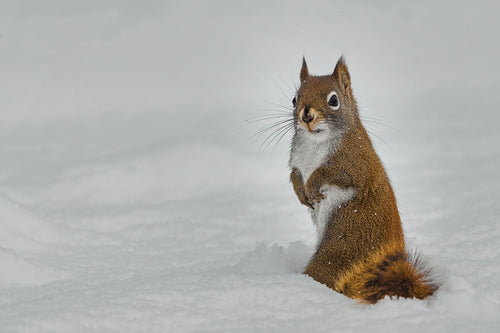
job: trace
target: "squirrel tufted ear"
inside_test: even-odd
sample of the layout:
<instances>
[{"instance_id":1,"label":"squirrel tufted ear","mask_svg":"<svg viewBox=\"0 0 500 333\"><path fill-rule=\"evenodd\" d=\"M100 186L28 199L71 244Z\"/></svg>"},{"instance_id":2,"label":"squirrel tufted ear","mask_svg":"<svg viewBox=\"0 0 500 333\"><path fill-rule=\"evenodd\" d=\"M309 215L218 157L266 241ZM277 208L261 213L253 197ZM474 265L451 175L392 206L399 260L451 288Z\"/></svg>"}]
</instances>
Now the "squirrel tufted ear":
<instances>
[{"instance_id":1,"label":"squirrel tufted ear","mask_svg":"<svg viewBox=\"0 0 500 333\"><path fill-rule=\"evenodd\" d=\"M300 75L300 80L301 82L305 81L309 74L306 62L305 57L303 57L303 61L301 70Z\"/></svg>"},{"instance_id":2,"label":"squirrel tufted ear","mask_svg":"<svg viewBox=\"0 0 500 333\"><path fill-rule=\"evenodd\" d=\"M338 61L335 68L333 73L332 74L332 78L337 81L338 81L341 86L341 88L345 91L349 90L351 87L351 81L349 72L343 56L341 56Z\"/></svg>"}]
</instances>

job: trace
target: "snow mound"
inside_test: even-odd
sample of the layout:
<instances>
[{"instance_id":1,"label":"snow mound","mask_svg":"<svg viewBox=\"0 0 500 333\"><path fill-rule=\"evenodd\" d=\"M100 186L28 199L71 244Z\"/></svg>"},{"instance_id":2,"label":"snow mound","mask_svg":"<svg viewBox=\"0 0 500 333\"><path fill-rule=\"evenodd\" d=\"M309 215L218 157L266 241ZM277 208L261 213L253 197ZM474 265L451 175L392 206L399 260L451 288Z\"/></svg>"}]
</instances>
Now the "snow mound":
<instances>
[{"instance_id":1,"label":"snow mound","mask_svg":"<svg viewBox=\"0 0 500 333\"><path fill-rule=\"evenodd\" d=\"M18 204L6 197L0 195L0 228L3 232L0 232L0 248L4 248L13 249L21 251L36 251L42 249L48 244L54 244L62 241L64 237L57 230L54 226L45 222Z\"/></svg>"},{"instance_id":2,"label":"snow mound","mask_svg":"<svg viewBox=\"0 0 500 333\"><path fill-rule=\"evenodd\" d=\"M302 273L313 251L313 247L301 241L294 241L287 246L283 246L276 244L269 246L264 241L257 245L256 249L246 254L234 267L237 272L248 274L279 274Z\"/></svg>"},{"instance_id":3,"label":"snow mound","mask_svg":"<svg viewBox=\"0 0 500 333\"><path fill-rule=\"evenodd\" d=\"M64 275L40 264L33 263L32 261L14 253L0 248L0 271L2 272L0 275L0 289L13 287L32 286L42 285L51 282L58 280L64 277Z\"/></svg>"}]
</instances>

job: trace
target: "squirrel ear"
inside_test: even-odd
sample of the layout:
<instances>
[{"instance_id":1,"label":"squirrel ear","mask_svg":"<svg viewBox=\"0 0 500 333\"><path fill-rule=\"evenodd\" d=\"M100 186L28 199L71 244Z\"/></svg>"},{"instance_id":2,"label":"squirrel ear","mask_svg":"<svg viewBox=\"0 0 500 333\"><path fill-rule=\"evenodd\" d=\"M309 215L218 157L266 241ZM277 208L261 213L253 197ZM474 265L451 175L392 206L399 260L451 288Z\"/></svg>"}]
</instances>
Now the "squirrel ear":
<instances>
[{"instance_id":1,"label":"squirrel ear","mask_svg":"<svg viewBox=\"0 0 500 333\"><path fill-rule=\"evenodd\" d=\"M351 83L350 76L345 60L343 56L341 56L338 61L335 68L333 73L332 74L332 78L338 82L343 90L346 91L351 88Z\"/></svg>"},{"instance_id":2,"label":"squirrel ear","mask_svg":"<svg viewBox=\"0 0 500 333\"><path fill-rule=\"evenodd\" d=\"M301 70L300 75L300 80L301 82L305 81L309 74L306 62L305 57L303 57L303 61Z\"/></svg>"}]
</instances>

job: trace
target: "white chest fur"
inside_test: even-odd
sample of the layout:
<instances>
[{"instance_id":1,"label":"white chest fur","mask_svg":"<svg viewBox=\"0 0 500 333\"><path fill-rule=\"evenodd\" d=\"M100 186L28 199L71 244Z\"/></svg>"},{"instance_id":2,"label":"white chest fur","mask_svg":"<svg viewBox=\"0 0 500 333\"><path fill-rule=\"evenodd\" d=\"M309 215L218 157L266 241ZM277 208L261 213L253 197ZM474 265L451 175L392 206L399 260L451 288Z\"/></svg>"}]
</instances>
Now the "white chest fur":
<instances>
[{"instance_id":1,"label":"white chest fur","mask_svg":"<svg viewBox=\"0 0 500 333\"><path fill-rule=\"evenodd\" d=\"M313 172L317 168L325 163L330 155L335 153L341 143L342 135L334 136L328 136L324 138L313 137L308 133L300 132L295 135L293 139L290 160L290 167L299 169L305 184ZM309 209L312 219L317 231L317 245L323 237L326 226L332 214L345 203L352 199L355 194L355 188L350 188L344 189L334 185L324 184L320 190L324 196L323 200L315 205L313 209Z\"/></svg>"},{"instance_id":2,"label":"white chest fur","mask_svg":"<svg viewBox=\"0 0 500 333\"><path fill-rule=\"evenodd\" d=\"M314 170L326 162L329 155L335 151L338 145L335 141L328 140L328 137L321 141L310 136L314 134L303 133L299 132L294 136L291 151L290 161L289 164L292 169L296 168L300 171L303 180L305 184Z\"/></svg>"}]
</instances>

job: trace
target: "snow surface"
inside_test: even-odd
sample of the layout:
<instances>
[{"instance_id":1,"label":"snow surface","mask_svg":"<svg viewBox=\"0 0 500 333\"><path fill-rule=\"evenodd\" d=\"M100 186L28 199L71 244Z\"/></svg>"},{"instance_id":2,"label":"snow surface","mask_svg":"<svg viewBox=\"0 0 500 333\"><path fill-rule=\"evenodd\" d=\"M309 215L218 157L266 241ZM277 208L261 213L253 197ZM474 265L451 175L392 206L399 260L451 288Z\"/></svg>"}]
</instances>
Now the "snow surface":
<instances>
[{"instance_id":1,"label":"snow surface","mask_svg":"<svg viewBox=\"0 0 500 333\"><path fill-rule=\"evenodd\" d=\"M42 7L35 2L14 1L0 12L0 114L0 230L0 332L355 332L359 331L420 332L500 332L500 138L499 57L497 2L434 2L403 5L399 2L364 2L300 4L286 8L271 4L267 8L228 2L168 4L162 2L82 3L50 2ZM306 209L299 204L288 181L288 137L259 158L260 140L245 142L264 123L241 127L250 116L271 114L272 102L289 105L294 93L287 88L297 82L302 53L307 53L309 67L325 74L344 50L361 111L394 185L408 243L426 253L440 272L444 283L435 297L423 301L385 299L374 305L362 305L300 274L314 248L315 231Z\"/></svg>"}]
</instances>

